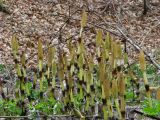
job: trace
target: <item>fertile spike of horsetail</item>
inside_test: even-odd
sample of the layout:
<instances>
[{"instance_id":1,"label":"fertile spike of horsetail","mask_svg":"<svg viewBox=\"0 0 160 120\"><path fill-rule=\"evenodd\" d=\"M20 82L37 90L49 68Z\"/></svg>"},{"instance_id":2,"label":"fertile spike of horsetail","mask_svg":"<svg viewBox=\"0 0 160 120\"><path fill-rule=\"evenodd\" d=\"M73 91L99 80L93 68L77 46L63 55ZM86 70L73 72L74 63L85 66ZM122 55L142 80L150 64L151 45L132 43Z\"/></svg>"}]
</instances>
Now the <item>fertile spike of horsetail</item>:
<instances>
[{"instance_id":1,"label":"fertile spike of horsetail","mask_svg":"<svg viewBox=\"0 0 160 120\"><path fill-rule=\"evenodd\" d=\"M63 82L64 76L64 71L61 67L61 70L58 71L58 76L61 84L62 90L63 92L64 90L64 86Z\"/></svg>"},{"instance_id":2,"label":"fertile spike of horsetail","mask_svg":"<svg viewBox=\"0 0 160 120\"><path fill-rule=\"evenodd\" d=\"M18 43L17 38L15 33L12 38L11 43L13 54L14 59L16 68L17 70L17 74L20 78L22 74L21 73L20 67L18 63L17 55L18 51L18 45L19 47Z\"/></svg>"},{"instance_id":3,"label":"fertile spike of horsetail","mask_svg":"<svg viewBox=\"0 0 160 120\"><path fill-rule=\"evenodd\" d=\"M123 57L124 61L124 66L127 67L128 65L128 57L127 53L124 53L124 57L123 55L124 59Z\"/></svg>"},{"instance_id":4,"label":"fertile spike of horsetail","mask_svg":"<svg viewBox=\"0 0 160 120\"><path fill-rule=\"evenodd\" d=\"M53 47L49 47L48 52L48 64L47 62L49 68L50 66L51 68L53 58L54 56L54 51Z\"/></svg>"},{"instance_id":5,"label":"fertile spike of horsetail","mask_svg":"<svg viewBox=\"0 0 160 120\"><path fill-rule=\"evenodd\" d=\"M87 70L84 70L83 73L83 82L86 83L87 81Z\"/></svg>"},{"instance_id":6,"label":"fertile spike of horsetail","mask_svg":"<svg viewBox=\"0 0 160 120\"><path fill-rule=\"evenodd\" d=\"M107 102L108 116L108 117L112 119L113 115L113 106L111 102L111 99L115 99L114 98L112 94L112 85L111 87L112 83L111 85L112 81L113 77L112 79L113 75L112 77L112 72L111 72L109 67L107 67L106 74L107 74L106 79L105 83L104 81L105 87L105 94Z\"/></svg>"},{"instance_id":7,"label":"fertile spike of horsetail","mask_svg":"<svg viewBox=\"0 0 160 120\"><path fill-rule=\"evenodd\" d=\"M120 42L118 42L117 45L117 58L120 59L122 58L122 48Z\"/></svg>"},{"instance_id":8,"label":"fertile spike of horsetail","mask_svg":"<svg viewBox=\"0 0 160 120\"><path fill-rule=\"evenodd\" d=\"M97 45L96 49L98 57L100 57L100 48L102 41L102 30L97 30L96 41L96 47Z\"/></svg>"},{"instance_id":9,"label":"fertile spike of horsetail","mask_svg":"<svg viewBox=\"0 0 160 120\"><path fill-rule=\"evenodd\" d=\"M149 104L151 108L152 106L151 95L150 86L149 86L146 72L146 65L145 56L142 50L140 52L139 58L141 70L143 73L143 78L145 86L146 92L146 94L149 100Z\"/></svg>"},{"instance_id":10,"label":"fertile spike of horsetail","mask_svg":"<svg viewBox=\"0 0 160 120\"><path fill-rule=\"evenodd\" d=\"M110 88L109 81L105 78L107 78L106 73L105 67L104 66L103 71L100 75L101 83L103 84L101 85L102 91L102 100L103 106L102 107L103 115L104 119L108 119L108 114L110 113L109 109L107 113L107 104L109 100L109 95L110 97L109 93L110 95L109 86ZM101 70L100 71L101 73Z\"/></svg>"},{"instance_id":11,"label":"fertile spike of horsetail","mask_svg":"<svg viewBox=\"0 0 160 120\"><path fill-rule=\"evenodd\" d=\"M96 41L96 45L99 46L102 44L102 38L103 40L102 35L102 30L98 29L100 30L97 30Z\"/></svg>"},{"instance_id":12,"label":"fertile spike of horsetail","mask_svg":"<svg viewBox=\"0 0 160 120\"><path fill-rule=\"evenodd\" d=\"M110 81L106 79L106 80L103 81L103 84L105 92L105 98L108 100L110 96L110 88L109 90L110 86Z\"/></svg>"},{"instance_id":13,"label":"fertile spike of horsetail","mask_svg":"<svg viewBox=\"0 0 160 120\"><path fill-rule=\"evenodd\" d=\"M72 46L69 50L70 53L69 56L70 63L69 68L70 66L70 71L71 75L73 75L75 68L74 64L75 62L75 48L73 47Z\"/></svg>"},{"instance_id":14,"label":"fertile spike of horsetail","mask_svg":"<svg viewBox=\"0 0 160 120\"><path fill-rule=\"evenodd\" d=\"M87 93L90 93L90 85L94 84L93 83L93 81L91 77L91 73L87 70L87 77L86 75L87 79L86 77L87 81Z\"/></svg>"},{"instance_id":15,"label":"fertile spike of horsetail","mask_svg":"<svg viewBox=\"0 0 160 120\"><path fill-rule=\"evenodd\" d=\"M82 33L83 29L86 25L87 21L87 14L85 10L83 9L82 13L81 26L80 33L80 37L82 37Z\"/></svg>"},{"instance_id":16,"label":"fertile spike of horsetail","mask_svg":"<svg viewBox=\"0 0 160 120\"><path fill-rule=\"evenodd\" d=\"M85 54L84 53L85 48L84 50L84 45L82 40L81 40L78 45L78 53L77 51L78 55L78 66L80 70L79 71L79 79L82 80L83 75L83 71L84 57Z\"/></svg>"},{"instance_id":17,"label":"fertile spike of horsetail","mask_svg":"<svg viewBox=\"0 0 160 120\"><path fill-rule=\"evenodd\" d=\"M61 51L60 56L59 54L59 59L58 63L59 61L58 66L58 72L57 70L58 74L58 76L61 86L63 94L64 92L65 94L65 88L64 83L63 79L64 81L64 72L65 74L64 67L64 63L65 65L64 60L64 56L63 52L65 51Z\"/></svg>"},{"instance_id":18,"label":"fertile spike of horsetail","mask_svg":"<svg viewBox=\"0 0 160 120\"><path fill-rule=\"evenodd\" d=\"M53 59L52 64L52 86L53 90L55 86L55 81L57 70L57 65L55 61Z\"/></svg>"},{"instance_id":19,"label":"fertile spike of horsetail","mask_svg":"<svg viewBox=\"0 0 160 120\"><path fill-rule=\"evenodd\" d=\"M142 50L141 49L139 56L140 67L142 72L143 72L144 78L144 83L145 85L149 83L148 82L146 74L146 63L144 54Z\"/></svg>"},{"instance_id":20,"label":"fertile spike of horsetail","mask_svg":"<svg viewBox=\"0 0 160 120\"><path fill-rule=\"evenodd\" d=\"M73 89L73 80L72 75L69 71L68 76L69 81L68 79L69 87L69 91L72 87Z\"/></svg>"},{"instance_id":21,"label":"fertile spike of horsetail","mask_svg":"<svg viewBox=\"0 0 160 120\"><path fill-rule=\"evenodd\" d=\"M40 38L38 41L38 58L39 60L43 60L43 53L42 42Z\"/></svg>"},{"instance_id":22,"label":"fertile spike of horsetail","mask_svg":"<svg viewBox=\"0 0 160 120\"><path fill-rule=\"evenodd\" d=\"M121 96L120 99L120 107L122 120L125 120L125 100L124 96Z\"/></svg>"},{"instance_id":23,"label":"fertile spike of horsetail","mask_svg":"<svg viewBox=\"0 0 160 120\"><path fill-rule=\"evenodd\" d=\"M103 84L102 86L102 99L105 100L106 100L105 92L106 92Z\"/></svg>"},{"instance_id":24,"label":"fertile spike of horsetail","mask_svg":"<svg viewBox=\"0 0 160 120\"><path fill-rule=\"evenodd\" d=\"M78 60L78 66L80 70L80 75L82 78L83 75L83 68L84 62L85 50L83 40L81 39L78 44L77 58ZM81 78L80 78L81 81L83 79Z\"/></svg>"},{"instance_id":25,"label":"fertile spike of horsetail","mask_svg":"<svg viewBox=\"0 0 160 120\"><path fill-rule=\"evenodd\" d=\"M38 59L39 65L38 63L39 68L40 82L40 95L42 98L43 94L43 78L44 76L42 68L43 70L43 51L42 42L39 38L38 43Z\"/></svg>"},{"instance_id":26,"label":"fertile spike of horsetail","mask_svg":"<svg viewBox=\"0 0 160 120\"><path fill-rule=\"evenodd\" d=\"M115 41L114 40L112 45L114 45L112 47L113 51L112 52L114 56L114 59L118 58L117 57L117 42Z\"/></svg>"},{"instance_id":27,"label":"fertile spike of horsetail","mask_svg":"<svg viewBox=\"0 0 160 120\"><path fill-rule=\"evenodd\" d=\"M89 71L92 72L93 72L94 64L93 60L93 56L91 55L87 56L89 57L86 56L88 61L86 61L87 66L89 67Z\"/></svg>"},{"instance_id":28,"label":"fertile spike of horsetail","mask_svg":"<svg viewBox=\"0 0 160 120\"><path fill-rule=\"evenodd\" d=\"M83 68L84 61L84 57L83 54L80 54L78 60L78 64L79 68Z\"/></svg>"},{"instance_id":29,"label":"fertile spike of horsetail","mask_svg":"<svg viewBox=\"0 0 160 120\"><path fill-rule=\"evenodd\" d=\"M21 63L23 67L25 67L26 61L25 57L25 53L22 53L21 59Z\"/></svg>"},{"instance_id":30,"label":"fertile spike of horsetail","mask_svg":"<svg viewBox=\"0 0 160 120\"><path fill-rule=\"evenodd\" d=\"M102 83L105 78L104 79L105 71L105 60L102 56L101 59L100 57L98 61L99 67L99 79L101 82Z\"/></svg>"},{"instance_id":31,"label":"fertile spike of horsetail","mask_svg":"<svg viewBox=\"0 0 160 120\"><path fill-rule=\"evenodd\" d=\"M146 65L145 56L142 50L140 52L139 59L141 70L144 71L146 70Z\"/></svg>"},{"instance_id":32,"label":"fertile spike of horsetail","mask_svg":"<svg viewBox=\"0 0 160 120\"><path fill-rule=\"evenodd\" d=\"M21 57L22 71L22 79L24 79L20 82L22 82L22 86L24 86L26 87L22 89L24 89L23 92L25 89L28 96L29 97L30 96L30 92L28 86L28 81L25 80L27 80L26 77L27 77L26 72L26 64L25 66L26 62L25 55L23 52ZM26 82L27 82L27 83L26 84Z\"/></svg>"},{"instance_id":33,"label":"fertile spike of horsetail","mask_svg":"<svg viewBox=\"0 0 160 120\"><path fill-rule=\"evenodd\" d=\"M24 78L25 79L27 75L26 74L26 62L25 55L26 54L22 53L21 59L22 69L22 73L24 74L22 74ZM26 82L26 81L25 80L25 82Z\"/></svg>"},{"instance_id":34,"label":"fertile spike of horsetail","mask_svg":"<svg viewBox=\"0 0 160 120\"><path fill-rule=\"evenodd\" d=\"M18 47L19 47L17 39L16 34L14 34L11 41L11 44L13 52L15 52L17 55L18 51Z\"/></svg>"},{"instance_id":35,"label":"fertile spike of horsetail","mask_svg":"<svg viewBox=\"0 0 160 120\"><path fill-rule=\"evenodd\" d=\"M159 100L160 100L160 87L159 87L156 92L156 99Z\"/></svg>"},{"instance_id":36,"label":"fertile spike of horsetail","mask_svg":"<svg viewBox=\"0 0 160 120\"><path fill-rule=\"evenodd\" d=\"M114 48L115 56L116 58L120 58L121 53L122 55L121 51L122 53L121 46L121 45L119 41L115 41L113 46Z\"/></svg>"},{"instance_id":37,"label":"fertile spike of horsetail","mask_svg":"<svg viewBox=\"0 0 160 120\"><path fill-rule=\"evenodd\" d=\"M54 48L53 47L49 47L48 50L48 54L47 69L47 80L49 88L51 88L49 92L50 94L49 93L50 97L50 98L54 98L54 92L55 88L54 90L55 84L55 74L57 73L53 73L56 71L52 69L56 67L52 65L54 65L54 59L53 61L54 55Z\"/></svg>"},{"instance_id":38,"label":"fertile spike of horsetail","mask_svg":"<svg viewBox=\"0 0 160 120\"><path fill-rule=\"evenodd\" d=\"M73 75L75 68L74 64L71 64L71 68L70 71L71 75Z\"/></svg>"},{"instance_id":39,"label":"fertile spike of horsetail","mask_svg":"<svg viewBox=\"0 0 160 120\"><path fill-rule=\"evenodd\" d=\"M86 26L87 20L87 14L85 10L83 9L82 15L81 26L82 28Z\"/></svg>"},{"instance_id":40,"label":"fertile spike of horsetail","mask_svg":"<svg viewBox=\"0 0 160 120\"><path fill-rule=\"evenodd\" d=\"M84 81L86 84L86 93L85 98L86 96L86 102L85 111L87 112L88 111L90 106L92 103L93 102L89 100L91 100L91 95L92 97L91 92L91 76L89 70L88 69L84 71L84 80L86 81ZM80 87L82 90L82 83ZM84 95L83 91L82 92ZM82 97L83 97L83 96L82 95Z\"/></svg>"},{"instance_id":41,"label":"fertile spike of horsetail","mask_svg":"<svg viewBox=\"0 0 160 120\"><path fill-rule=\"evenodd\" d=\"M68 65L66 53L64 51L63 55L63 59L62 57L63 63L63 67L65 72L67 69L67 65Z\"/></svg>"},{"instance_id":42,"label":"fertile spike of horsetail","mask_svg":"<svg viewBox=\"0 0 160 120\"><path fill-rule=\"evenodd\" d=\"M115 98L117 98L118 94L118 90L117 81L118 80L114 79L112 81L112 96Z\"/></svg>"},{"instance_id":43,"label":"fertile spike of horsetail","mask_svg":"<svg viewBox=\"0 0 160 120\"><path fill-rule=\"evenodd\" d=\"M117 79L113 79L112 82L112 95L115 101L115 105L120 118L121 119L122 118L119 106L118 95L118 90Z\"/></svg>"},{"instance_id":44,"label":"fertile spike of horsetail","mask_svg":"<svg viewBox=\"0 0 160 120\"><path fill-rule=\"evenodd\" d=\"M83 68L80 68L79 73L79 77L80 81L82 81L84 74Z\"/></svg>"},{"instance_id":45,"label":"fertile spike of horsetail","mask_svg":"<svg viewBox=\"0 0 160 120\"><path fill-rule=\"evenodd\" d=\"M21 60L22 68L23 76L26 77L27 76L26 73L26 60L25 55L26 54L22 53Z\"/></svg>"},{"instance_id":46,"label":"fertile spike of horsetail","mask_svg":"<svg viewBox=\"0 0 160 120\"><path fill-rule=\"evenodd\" d=\"M125 101L124 97L125 93L125 80L122 73L119 73L119 77L118 75L119 79L119 87L120 101L120 107L122 119L123 120L125 119ZM128 78L126 77L125 77L126 79Z\"/></svg>"},{"instance_id":47,"label":"fertile spike of horsetail","mask_svg":"<svg viewBox=\"0 0 160 120\"><path fill-rule=\"evenodd\" d=\"M117 61L116 57L117 59L117 46L116 42L113 41L112 44L112 67L115 68L116 68L116 63Z\"/></svg>"},{"instance_id":48,"label":"fertile spike of horsetail","mask_svg":"<svg viewBox=\"0 0 160 120\"><path fill-rule=\"evenodd\" d=\"M48 84L51 85L50 81L51 83L51 69L53 58L53 47L49 47L48 52L48 56L47 69L47 76Z\"/></svg>"},{"instance_id":49,"label":"fertile spike of horsetail","mask_svg":"<svg viewBox=\"0 0 160 120\"><path fill-rule=\"evenodd\" d=\"M82 82L81 84L78 84L79 93L80 97L80 99L83 99L84 98L84 94L82 86Z\"/></svg>"},{"instance_id":50,"label":"fertile spike of horsetail","mask_svg":"<svg viewBox=\"0 0 160 120\"><path fill-rule=\"evenodd\" d=\"M118 80L119 84L119 88L118 86L119 90L120 97L121 95L122 97L125 93L125 79L123 77L122 73L119 73L119 82Z\"/></svg>"},{"instance_id":51,"label":"fertile spike of horsetail","mask_svg":"<svg viewBox=\"0 0 160 120\"><path fill-rule=\"evenodd\" d=\"M17 39L16 34L14 34L11 41L11 45L14 59L15 65L16 70L18 78L20 81L18 81L17 80L16 85L18 88L16 90L16 97L19 97L17 98L21 97L21 94L19 94L19 88L21 91L21 84L20 86L21 82L20 84L21 78L22 80L22 74L21 70L17 56L18 52L18 45L19 47Z\"/></svg>"},{"instance_id":52,"label":"fertile spike of horsetail","mask_svg":"<svg viewBox=\"0 0 160 120\"><path fill-rule=\"evenodd\" d=\"M63 101L65 102L66 109L68 107L69 99L69 81L67 76L66 76L68 71L67 70L67 66L68 66L66 54L64 52L63 57L63 64L64 68L63 66L64 71L64 75L65 73L63 82L64 90L65 91L61 91L64 93ZM62 90L63 90L63 89L62 88Z\"/></svg>"},{"instance_id":53,"label":"fertile spike of horsetail","mask_svg":"<svg viewBox=\"0 0 160 120\"><path fill-rule=\"evenodd\" d=\"M108 60L108 53L107 48L106 50L103 46L100 50L101 52L101 56L104 60Z\"/></svg>"},{"instance_id":54,"label":"fertile spike of horsetail","mask_svg":"<svg viewBox=\"0 0 160 120\"><path fill-rule=\"evenodd\" d=\"M116 59L115 54L116 56L115 46L115 42L110 39L110 47L111 47L109 51L108 58L110 65L110 69L112 70L116 68Z\"/></svg>"},{"instance_id":55,"label":"fertile spike of horsetail","mask_svg":"<svg viewBox=\"0 0 160 120\"><path fill-rule=\"evenodd\" d=\"M70 97L71 103L74 103L73 91L71 87L70 92Z\"/></svg>"},{"instance_id":56,"label":"fertile spike of horsetail","mask_svg":"<svg viewBox=\"0 0 160 120\"><path fill-rule=\"evenodd\" d=\"M77 53L79 55L83 54L81 55L85 55L85 50L84 43L82 38L81 37L78 44L78 48Z\"/></svg>"},{"instance_id":57,"label":"fertile spike of horsetail","mask_svg":"<svg viewBox=\"0 0 160 120\"><path fill-rule=\"evenodd\" d=\"M111 40L109 32L108 32L105 39L105 47L110 53L111 49Z\"/></svg>"}]
</instances>

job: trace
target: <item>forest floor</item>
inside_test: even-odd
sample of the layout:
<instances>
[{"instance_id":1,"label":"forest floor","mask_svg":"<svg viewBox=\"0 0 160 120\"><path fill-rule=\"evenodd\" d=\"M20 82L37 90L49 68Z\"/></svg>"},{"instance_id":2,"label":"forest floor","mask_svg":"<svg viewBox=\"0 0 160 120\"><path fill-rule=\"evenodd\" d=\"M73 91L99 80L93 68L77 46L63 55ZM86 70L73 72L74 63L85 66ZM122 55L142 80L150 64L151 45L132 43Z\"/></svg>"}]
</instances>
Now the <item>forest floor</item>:
<instances>
[{"instance_id":1,"label":"forest floor","mask_svg":"<svg viewBox=\"0 0 160 120\"><path fill-rule=\"evenodd\" d=\"M141 0L136 1L131 0L116 2L116 0L103 0L105 1L97 0L90 0L86 2L82 0L39 0L6 0L5 3L6 8L10 11L11 14L0 12L0 63L7 64L12 63L11 48L11 40L12 36L16 33L19 40L20 46L22 51L26 50L27 54L27 58L30 59L29 66L34 64L36 61L37 38L41 38L44 44L44 48L46 48L47 44L50 43L56 46L59 45L63 47L69 35L72 36L72 40L76 42L78 38L80 29L81 11L84 7L88 14L88 23L85 31L84 38L86 45L92 43L95 37L96 29L103 29L104 35L108 30L115 33L113 36L115 40L123 40L116 35L120 35L119 31L116 28L117 26L121 28L126 35L131 37L134 41L137 44L145 51L150 55L157 58L160 51L159 49L160 41L160 4L159 0L152 0L150 5L150 9L147 15L143 15L143 4ZM127 51L129 52L130 56L136 58L137 55L134 53L137 53L134 48L127 43ZM29 40L33 43L34 47L26 49L26 44ZM62 39L59 43L58 40L59 34L61 34Z\"/></svg>"}]
</instances>

